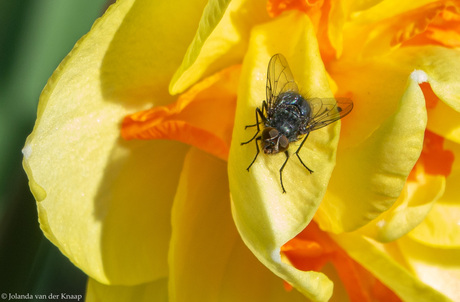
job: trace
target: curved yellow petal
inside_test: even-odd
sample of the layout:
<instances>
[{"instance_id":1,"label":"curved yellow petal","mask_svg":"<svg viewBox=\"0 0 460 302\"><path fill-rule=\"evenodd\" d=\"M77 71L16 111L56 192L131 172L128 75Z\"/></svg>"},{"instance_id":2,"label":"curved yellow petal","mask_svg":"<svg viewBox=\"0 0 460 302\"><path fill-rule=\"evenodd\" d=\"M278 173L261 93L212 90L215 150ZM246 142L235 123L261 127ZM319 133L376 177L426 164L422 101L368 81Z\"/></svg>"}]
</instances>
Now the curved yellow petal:
<instances>
[{"instance_id":1,"label":"curved yellow petal","mask_svg":"<svg viewBox=\"0 0 460 302\"><path fill-rule=\"evenodd\" d=\"M296 291L289 292L284 289L283 281L262 265L247 248L241 240L232 220L228 185L227 166L225 162L196 149L192 148L186 157L175 200L172 213L172 233L169 258L170 267L169 290L170 301L186 302L195 301L305 301L304 297Z\"/></svg>"},{"instance_id":2,"label":"curved yellow petal","mask_svg":"<svg viewBox=\"0 0 460 302\"><path fill-rule=\"evenodd\" d=\"M425 81L429 83L433 92L442 102L436 102L434 99L435 105L430 107L428 111L429 118L427 127L432 131L444 137L454 141L460 144L460 76L458 72L460 68L460 50L456 49L450 49L437 46L425 46L421 47L406 47L399 50L390 56L393 62L398 62L398 71L412 72L415 69L423 70L427 75Z\"/></svg>"},{"instance_id":3,"label":"curved yellow petal","mask_svg":"<svg viewBox=\"0 0 460 302\"><path fill-rule=\"evenodd\" d=\"M364 234L381 242L391 242L403 236L412 230L421 223L431 211L436 202L441 197L444 192L445 186L445 177L441 176L432 176L423 174L415 181L408 181L405 186L400 196L390 209L368 224L361 229L360 233Z\"/></svg>"},{"instance_id":4,"label":"curved yellow petal","mask_svg":"<svg viewBox=\"0 0 460 302\"><path fill-rule=\"evenodd\" d=\"M162 5L149 1L119 1L94 25L90 33L80 40L71 53L58 68L41 95L36 124L24 147L24 166L30 180L32 192L36 198L41 228L49 239L74 263L92 278L102 283L130 285L146 282L167 276L167 246L169 242L170 230L169 216L176 185L187 146L174 142L163 141L147 142L125 142L120 137L120 124L123 117L129 113L143 109L153 101L160 103L172 101L167 96L167 81L154 81L160 78L170 78L173 66L179 64L180 56L178 52L186 47L185 36L179 35L173 51L165 51L160 47L163 38L170 41L169 35L152 36L152 26L158 26L154 32L160 31L167 23L159 26L152 16L162 15L159 22L171 14L181 13L184 19L191 23L199 17L185 8L189 2ZM149 54L150 64L138 63L139 54ZM149 78L150 84L144 87L145 81L138 82L137 74ZM152 75L151 65L164 74ZM174 23L169 34L181 27ZM188 26L184 32L192 33ZM150 95L152 91L161 93Z\"/></svg>"},{"instance_id":5,"label":"curved yellow petal","mask_svg":"<svg viewBox=\"0 0 460 302\"><path fill-rule=\"evenodd\" d=\"M336 61L328 65L328 71L338 88L336 95L349 95L352 99L354 103L354 107L350 117L342 120L341 137L341 142L340 147L345 149L354 147L361 143L374 133L398 108L398 102L405 91L407 87L407 79L409 75L413 70L407 71L398 69L399 64L392 60L385 60L344 61Z\"/></svg>"},{"instance_id":6,"label":"curved yellow petal","mask_svg":"<svg viewBox=\"0 0 460 302\"><path fill-rule=\"evenodd\" d=\"M435 301L440 302L444 301L447 302L451 300L422 281L422 277L414 274L400 263L391 255L394 253L398 256L398 247L393 244L383 245L354 233L343 233L339 235L330 235L349 255L352 258L363 266L404 301L413 302L430 302Z\"/></svg>"},{"instance_id":7,"label":"curved yellow petal","mask_svg":"<svg viewBox=\"0 0 460 302\"><path fill-rule=\"evenodd\" d=\"M460 225L459 221L460 215L460 203L459 199L460 193L460 188L458 185L460 182L460 163L457 159L453 165L451 174L446 177L446 190L442 197L438 200L422 223L408 234L412 239L432 247L451 248L460 249ZM445 145L446 149L451 150L454 154L456 159L460 158L460 145L452 142L446 141Z\"/></svg>"},{"instance_id":8,"label":"curved yellow petal","mask_svg":"<svg viewBox=\"0 0 460 302\"><path fill-rule=\"evenodd\" d=\"M291 64L292 71L301 91L308 91L310 97L332 97L323 63L320 57L312 24L306 15L296 12L288 12L271 22L254 27L243 66L238 97L235 124L229 158L229 176L233 216L238 229L245 243L261 262L278 275L290 283L310 299L316 301L328 300L332 292L332 284L323 274L315 272L301 272L280 260L280 247L306 227L311 220L325 192L329 178L335 163L335 152L338 141L339 122L310 134L305 145L299 154L315 172L310 175L295 156L289 160L283 172L283 180L287 193L283 195L280 184L280 168L286 157L283 153L269 156L261 153L248 172L246 169L254 157L256 149L253 143L241 146L242 142L248 141L255 132L254 128L245 129L245 125L255 123L255 110L265 98L266 76L267 65L271 56L281 52ZM293 144L291 153L295 151L299 144Z\"/></svg>"},{"instance_id":9,"label":"curved yellow petal","mask_svg":"<svg viewBox=\"0 0 460 302\"><path fill-rule=\"evenodd\" d=\"M415 240L434 247L449 248L460 248L460 227L459 223L460 211L460 207L458 204L454 205L437 202L423 222L416 228L409 233L409 236ZM454 189L459 194L459 189Z\"/></svg>"},{"instance_id":10,"label":"curved yellow petal","mask_svg":"<svg viewBox=\"0 0 460 302\"><path fill-rule=\"evenodd\" d=\"M460 115L458 111L460 104L460 79L457 71L460 67L460 51L453 49L431 46L402 48L385 57L381 57L377 60L339 60L328 65L328 71L333 79L338 84L338 95L351 95L355 105L352 119L344 119L342 130L342 145L347 146L353 146L359 143L377 129L382 122L396 110L396 100L403 94L407 76L415 70L422 70L426 75L424 82L432 88L435 100L431 100L428 110L429 117L427 127L431 131L456 142L460 142Z\"/></svg>"},{"instance_id":11,"label":"curved yellow petal","mask_svg":"<svg viewBox=\"0 0 460 302\"><path fill-rule=\"evenodd\" d=\"M316 220L324 230L336 233L354 230L364 225L391 207L401 193L407 178L415 163L420 155L423 145L424 133L427 119L424 98L417 81L409 79L407 90L401 99L397 111L389 118L369 137L365 141L353 148L340 149L337 155L340 159L331 178L327 192L317 212Z\"/></svg>"},{"instance_id":12,"label":"curved yellow petal","mask_svg":"<svg viewBox=\"0 0 460 302\"><path fill-rule=\"evenodd\" d=\"M328 17L327 26L327 35L329 39L330 43L332 47L336 52L336 57L340 57L342 53L343 49L343 28L346 22L353 5L352 1L332 1L330 3L331 9ZM319 35L317 39L322 39Z\"/></svg>"},{"instance_id":13,"label":"curved yellow petal","mask_svg":"<svg viewBox=\"0 0 460 302\"><path fill-rule=\"evenodd\" d=\"M237 95L237 89L241 68L240 64L225 69L211 76L196 84L190 89L179 97L177 101L166 106L157 106L125 117L122 124L121 133L124 139L162 139L177 140L197 147L222 159L227 160L230 146Z\"/></svg>"},{"instance_id":14,"label":"curved yellow petal","mask_svg":"<svg viewBox=\"0 0 460 302\"><path fill-rule=\"evenodd\" d=\"M460 143L460 112L455 111L449 106L443 102L438 102L434 108L428 109L429 117L428 121L427 128L440 135L448 139L457 143Z\"/></svg>"},{"instance_id":15,"label":"curved yellow petal","mask_svg":"<svg viewBox=\"0 0 460 302\"><path fill-rule=\"evenodd\" d=\"M429 109L428 128L434 132L450 140L460 143L460 75L458 71L460 68L460 50L432 46L430 47L419 47L411 49L405 49L398 53L397 61L400 57L402 62L406 61L411 65L426 72L427 76L427 80L436 96L443 102L438 102L434 107Z\"/></svg>"},{"instance_id":16,"label":"curved yellow petal","mask_svg":"<svg viewBox=\"0 0 460 302\"><path fill-rule=\"evenodd\" d=\"M207 1L203 0L187 1L188 0L170 1L131 0L127 2L134 2L131 9L124 15L116 14L112 17L121 19L121 24L112 28L113 34L105 47L106 51L94 67L100 67L100 87L104 98L132 107L132 111L138 111L135 105L144 105L148 103L158 105L164 105L176 100L168 92L169 83L174 73L181 63L184 54L198 27L200 18ZM93 53L89 49L87 53L81 53L82 57L91 57ZM99 41L92 45L100 45Z\"/></svg>"},{"instance_id":17,"label":"curved yellow petal","mask_svg":"<svg viewBox=\"0 0 460 302\"><path fill-rule=\"evenodd\" d=\"M413 68L423 70L427 75L427 80L431 86L434 92L439 98L456 112L460 112L460 75L458 71L460 67L460 50L456 49L451 49L435 46L427 46L423 47L414 47L401 49L393 58L405 64L409 65ZM405 68L411 68L408 66Z\"/></svg>"},{"instance_id":18,"label":"curved yellow petal","mask_svg":"<svg viewBox=\"0 0 460 302\"><path fill-rule=\"evenodd\" d=\"M431 247L424 245L412 240L407 237L405 237L397 242L404 260L415 275L419 277L421 281L435 289L451 299L450 301L460 301L460 292L457 285L460 283L460 249L441 249L437 247ZM444 301L440 299L438 300L434 299L430 301Z\"/></svg>"},{"instance_id":19,"label":"curved yellow petal","mask_svg":"<svg viewBox=\"0 0 460 302\"><path fill-rule=\"evenodd\" d=\"M415 1L409 1L387 0L379 3L369 8L362 11L356 12L352 15L344 31L344 56L352 58L361 57L378 57L389 53L405 42L410 40L419 34L423 33L426 29L442 11L451 9L456 6L455 1L435 1L431 0Z\"/></svg>"},{"instance_id":20,"label":"curved yellow petal","mask_svg":"<svg viewBox=\"0 0 460 302\"><path fill-rule=\"evenodd\" d=\"M148 302L152 301L159 302L166 302L170 301L168 298L167 288L168 282L167 278L156 280L152 282L131 286L119 286L102 284L89 277L85 299L86 302L106 302L104 301L117 302L133 301L140 302Z\"/></svg>"},{"instance_id":21,"label":"curved yellow petal","mask_svg":"<svg viewBox=\"0 0 460 302\"><path fill-rule=\"evenodd\" d=\"M195 82L202 78L210 75L228 66L240 63L244 55L247 48L248 34L252 26L269 19L265 7L267 1L256 0L252 1L236 0L232 1L226 0L224 1L209 1L203 13L198 30L186 53L181 65L171 81L170 88L171 94L176 94L184 91Z\"/></svg>"}]
</instances>

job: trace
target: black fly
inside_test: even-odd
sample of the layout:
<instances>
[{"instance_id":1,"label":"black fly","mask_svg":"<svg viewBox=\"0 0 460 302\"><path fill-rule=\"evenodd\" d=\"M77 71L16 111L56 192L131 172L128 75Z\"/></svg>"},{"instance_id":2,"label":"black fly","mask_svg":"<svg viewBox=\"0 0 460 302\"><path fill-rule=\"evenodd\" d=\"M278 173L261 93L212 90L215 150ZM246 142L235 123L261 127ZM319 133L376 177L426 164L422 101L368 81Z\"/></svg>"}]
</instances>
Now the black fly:
<instances>
[{"instance_id":1,"label":"black fly","mask_svg":"<svg viewBox=\"0 0 460 302\"><path fill-rule=\"evenodd\" d=\"M257 132L249 141L241 143L242 145L247 144L255 139L257 152L253 160L247 168L248 171L255 161L260 151L258 141L260 141L265 154L276 154L283 151L287 157L280 169L280 182L283 193L286 193L283 183L282 172L290 156L288 151L289 143L297 141L304 136L303 140L295 152L301 164L311 173L314 173L311 169L307 167L300 157L299 152L304 144L310 132L326 126L342 118L351 112L353 105L352 100L345 98L305 98L300 94L288 64L285 58L282 54L275 54L270 60L267 71L266 94L266 100L263 101L261 108L256 108L256 123L245 127L257 127ZM258 125L262 123L264 127L262 134L258 136L260 129Z\"/></svg>"}]
</instances>

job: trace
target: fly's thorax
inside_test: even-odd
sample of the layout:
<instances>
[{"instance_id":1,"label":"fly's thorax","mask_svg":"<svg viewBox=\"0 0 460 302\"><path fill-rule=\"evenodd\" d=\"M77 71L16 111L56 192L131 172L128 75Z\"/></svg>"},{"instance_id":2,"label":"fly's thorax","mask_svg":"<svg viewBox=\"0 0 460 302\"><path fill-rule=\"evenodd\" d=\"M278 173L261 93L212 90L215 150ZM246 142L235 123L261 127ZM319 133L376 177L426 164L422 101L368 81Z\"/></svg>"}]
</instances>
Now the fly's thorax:
<instances>
[{"instance_id":1,"label":"fly's thorax","mask_svg":"<svg viewBox=\"0 0 460 302\"><path fill-rule=\"evenodd\" d=\"M275 128L271 127L266 127L262 133L262 147L265 154L275 154L287 150L289 146L289 142L288 138Z\"/></svg>"},{"instance_id":2,"label":"fly's thorax","mask_svg":"<svg viewBox=\"0 0 460 302\"><path fill-rule=\"evenodd\" d=\"M268 127L272 127L276 129L290 141L288 142L297 141L299 136L305 133L305 126L311 118L311 109L307 100L302 97L298 92L288 91L279 95L276 101L276 105L270 109L265 125Z\"/></svg>"},{"instance_id":3,"label":"fly's thorax","mask_svg":"<svg viewBox=\"0 0 460 302\"><path fill-rule=\"evenodd\" d=\"M277 99L277 105L286 106L291 106L296 109L299 115L303 117L307 117L310 118L311 113L311 109L309 104L307 100L300 94L297 92L289 91L280 94Z\"/></svg>"}]
</instances>

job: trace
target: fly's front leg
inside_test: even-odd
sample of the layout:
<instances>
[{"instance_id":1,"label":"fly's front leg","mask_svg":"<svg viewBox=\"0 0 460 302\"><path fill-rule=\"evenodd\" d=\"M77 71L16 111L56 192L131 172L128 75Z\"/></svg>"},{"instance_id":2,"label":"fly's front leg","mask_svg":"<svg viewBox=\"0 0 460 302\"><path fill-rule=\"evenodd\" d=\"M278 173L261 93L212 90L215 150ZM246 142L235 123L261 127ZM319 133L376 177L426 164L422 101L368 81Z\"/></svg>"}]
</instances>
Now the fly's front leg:
<instances>
[{"instance_id":1,"label":"fly's front leg","mask_svg":"<svg viewBox=\"0 0 460 302\"><path fill-rule=\"evenodd\" d=\"M259 123L260 125L259 119L259 115L261 118L263 123L264 121L265 123L265 116L264 116L262 111L257 107L255 111L256 115L256 124L252 125L249 125L245 127L245 129L249 127L257 126L257 130L254 136L249 140L245 142L242 142L241 145L247 144L256 138L260 130ZM263 109L263 106L262 107Z\"/></svg>"},{"instance_id":2,"label":"fly's front leg","mask_svg":"<svg viewBox=\"0 0 460 302\"><path fill-rule=\"evenodd\" d=\"M265 123L266 119L265 116L268 111L268 106L265 100L264 100L262 104L262 110L258 112L260 117L261 117L263 123ZM245 127L246 130L247 128L256 126L261 123L259 122L255 123L257 124L247 125ZM257 112L256 114L256 120L257 118ZM258 107L256 110L259 109Z\"/></svg>"},{"instance_id":3,"label":"fly's front leg","mask_svg":"<svg viewBox=\"0 0 460 302\"><path fill-rule=\"evenodd\" d=\"M299 152L303 146L306 140L307 139L310 132L307 132L306 136L305 137L299 147L296 151L295 153L301 163L310 173L310 174L314 172L314 171L307 167L299 155Z\"/></svg>"},{"instance_id":4,"label":"fly's front leg","mask_svg":"<svg viewBox=\"0 0 460 302\"><path fill-rule=\"evenodd\" d=\"M255 111L256 115L256 124L246 126L245 129L256 126L257 127L257 131L256 132L252 138L246 142L241 143L241 145L247 144L255 139L256 149L256 154L254 158L250 164L247 168L248 172L251 166L252 166L260 152L259 145L259 141L261 140L261 136L258 136L260 129L259 124L261 123L265 123L266 121L265 113L267 112L267 105L266 101L263 101L262 106L262 110L261 110L257 107ZM259 116L261 120L260 122L259 120Z\"/></svg>"},{"instance_id":5,"label":"fly's front leg","mask_svg":"<svg viewBox=\"0 0 460 302\"><path fill-rule=\"evenodd\" d=\"M248 173L251 166L252 166L256 159L260 151L259 146L258 140L259 141L261 140L261 136L260 136L256 138L255 142L257 151L255 156L251 163L250 164L247 168Z\"/></svg>"},{"instance_id":6,"label":"fly's front leg","mask_svg":"<svg viewBox=\"0 0 460 302\"><path fill-rule=\"evenodd\" d=\"M288 152L289 151L285 151L286 159L282 166L281 167L279 171L280 175L280 180L282 191L282 193L286 193L286 191L283 184L282 173L285 166L288 161L290 156Z\"/></svg>"}]
</instances>

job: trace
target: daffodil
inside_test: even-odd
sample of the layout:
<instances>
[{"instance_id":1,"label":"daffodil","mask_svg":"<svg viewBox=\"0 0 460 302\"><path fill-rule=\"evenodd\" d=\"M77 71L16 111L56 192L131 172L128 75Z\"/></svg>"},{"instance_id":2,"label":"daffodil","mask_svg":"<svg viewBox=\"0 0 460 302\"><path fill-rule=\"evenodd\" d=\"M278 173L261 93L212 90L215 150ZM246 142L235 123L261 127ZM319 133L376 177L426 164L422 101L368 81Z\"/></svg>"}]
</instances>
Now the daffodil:
<instances>
[{"instance_id":1,"label":"daffodil","mask_svg":"<svg viewBox=\"0 0 460 302\"><path fill-rule=\"evenodd\" d=\"M24 164L37 205L42 231L62 252L88 275L87 301L303 301L307 298L314 301L451 301L460 300L456 285L460 280L460 192L458 187L460 166L456 160L460 155L460 3L456 1L209 1L162 1L120 0L105 13L56 70L41 95L36 124L24 147ZM254 127L244 128L255 123L255 110L266 97L267 65L271 56L281 52L288 60L300 91L308 97L328 98L343 96L353 99L355 109L344 119L310 134L300 154L314 172L311 176L294 156L284 168L283 177L287 193L282 192L278 173L286 156L261 154L247 172L257 148L254 144L240 145L255 135Z\"/></svg>"}]
</instances>

